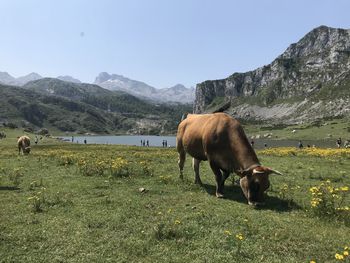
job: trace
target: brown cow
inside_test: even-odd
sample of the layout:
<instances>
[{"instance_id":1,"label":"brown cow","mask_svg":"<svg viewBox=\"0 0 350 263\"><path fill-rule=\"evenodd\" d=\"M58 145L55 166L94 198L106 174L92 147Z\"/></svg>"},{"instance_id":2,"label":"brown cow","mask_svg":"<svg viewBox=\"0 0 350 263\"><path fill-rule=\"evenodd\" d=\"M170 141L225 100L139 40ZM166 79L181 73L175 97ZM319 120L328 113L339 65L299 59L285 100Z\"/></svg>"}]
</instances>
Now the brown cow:
<instances>
[{"instance_id":1,"label":"brown cow","mask_svg":"<svg viewBox=\"0 0 350 263\"><path fill-rule=\"evenodd\" d=\"M179 160L180 178L183 179L183 170L186 154L187 153L193 157L193 167L195 174L195 183L202 184L199 174L199 165L200 161L208 160L211 168L215 175L216 183L216 196L220 198L223 197L224 183L230 173L234 172L240 176L240 185L249 204L254 205L262 204L264 191L270 186L268 175L272 173L281 174L269 168L261 165L239 122L228 115L224 113L215 113L199 115L195 114L190 114L179 124L176 141L179 154Z\"/></svg>"},{"instance_id":2,"label":"brown cow","mask_svg":"<svg viewBox=\"0 0 350 263\"><path fill-rule=\"evenodd\" d=\"M30 138L27 136L23 136L19 137L17 142L18 146L19 154L21 153L21 149L23 154L29 154L31 149L30 144Z\"/></svg>"}]
</instances>

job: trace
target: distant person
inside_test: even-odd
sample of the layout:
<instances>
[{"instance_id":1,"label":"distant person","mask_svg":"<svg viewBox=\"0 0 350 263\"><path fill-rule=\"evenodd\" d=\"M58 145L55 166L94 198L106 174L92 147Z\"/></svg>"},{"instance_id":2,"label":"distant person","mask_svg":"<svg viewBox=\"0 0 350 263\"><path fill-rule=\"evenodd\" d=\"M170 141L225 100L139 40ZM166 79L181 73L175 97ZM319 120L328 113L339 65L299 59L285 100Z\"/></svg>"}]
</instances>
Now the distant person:
<instances>
[{"instance_id":1,"label":"distant person","mask_svg":"<svg viewBox=\"0 0 350 263\"><path fill-rule=\"evenodd\" d=\"M164 149L165 145L165 140L163 140L162 142L162 146Z\"/></svg>"},{"instance_id":2,"label":"distant person","mask_svg":"<svg viewBox=\"0 0 350 263\"><path fill-rule=\"evenodd\" d=\"M299 149L302 149L303 147L303 145L301 141L299 141L298 146Z\"/></svg>"},{"instance_id":3,"label":"distant person","mask_svg":"<svg viewBox=\"0 0 350 263\"><path fill-rule=\"evenodd\" d=\"M311 145L309 144L307 144L307 148L311 148Z\"/></svg>"},{"instance_id":4,"label":"distant person","mask_svg":"<svg viewBox=\"0 0 350 263\"><path fill-rule=\"evenodd\" d=\"M71 141L73 144L74 140L74 136L71 137Z\"/></svg>"},{"instance_id":5,"label":"distant person","mask_svg":"<svg viewBox=\"0 0 350 263\"><path fill-rule=\"evenodd\" d=\"M143 146L145 146L145 140L143 140Z\"/></svg>"},{"instance_id":6,"label":"distant person","mask_svg":"<svg viewBox=\"0 0 350 263\"><path fill-rule=\"evenodd\" d=\"M345 140L344 144L344 148L350 148L350 141L349 140Z\"/></svg>"},{"instance_id":7,"label":"distant person","mask_svg":"<svg viewBox=\"0 0 350 263\"><path fill-rule=\"evenodd\" d=\"M148 148L149 146L149 140L147 140L146 145Z\"/></svg>"},{"instance_id":8,"label":"distant person","mask_svg":"<svg viewBox=\"0 0 350 263\"><path fill-rule=\"evenodd\" d=\"M37 146L38 141L38 137L36 135L35 137L35 141L34 141Z\"/></svg>"},{"instance_id":9,"label":"distant person","mask_svg":"<svg viewBox=\"0 0 350 263\"><path fill-rule=\"evenodd\" d=\"M255 144L254 140L251 140L251 145L254 149L254 142Z\"/></svg>"},{"instance_id":10,"label":"distant person","mask_svg":"<svg viewBox=\"0 0 350 263\"><path fill-rule=\"evenodd\" d=\"M264 148L267 148L267 143L264 143Z\"/></svg>"},{"instance_id":11,"label":"distant person","mask_svg":"<svg viewBox=\"0 0 350 263\"><path fill-rule=\"evenodd\" d=\"M168 145L167 140L165 140L165 147L169 146Z\"/></svg>"},{"instance_id":12,"label":"distant person","mask_svg":"<svg viewBox=\"0 0 350 263\"><path fill-rule=\"evenodd\" d=\"M337 147L340 148L341 146L342 141L340 137L339 137L336 142Z\"/></svg>"},{"instance_id":13,"label":"distant person","mask_svg":"<svg viewBox=\"0 0 350 263\"><path fill-rule=\"evenodd\" d=\"M85 138L84 140L84 144L87 144L87 140Z\"/></svg>"}]
</instances>

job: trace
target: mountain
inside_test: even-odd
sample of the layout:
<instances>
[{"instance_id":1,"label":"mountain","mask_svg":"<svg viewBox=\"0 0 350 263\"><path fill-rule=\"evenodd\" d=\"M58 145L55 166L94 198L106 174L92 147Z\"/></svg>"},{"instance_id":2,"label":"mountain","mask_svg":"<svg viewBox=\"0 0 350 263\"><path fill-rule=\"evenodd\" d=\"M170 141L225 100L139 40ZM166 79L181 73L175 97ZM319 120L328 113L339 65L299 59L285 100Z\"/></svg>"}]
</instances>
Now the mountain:
<instances>
[{"instance_id":1,"label":"mountain","mask_svg":"<svg viewBox=\"0 0 350 263\"><path fill-rule=\"evenodd\" d=\"M96 78L94 83L104 88L115 91L123 91L130 94L143 99L147 99L156 102L166 102L189 103L193 103L194 97L194 89L188 89L183 86L179 84L171 88L157 89L143 82L130 79L120 75L114 74L109 74L106 72L101 72Z\"/></svg>"},{"instance_id":2,"label":"mountain","mask_svg":"<svg viewBox=\"0 0 350 263\"><path fill-rule=\"evenodd\" d=\"M0 82L1 84L10 85L21 86L27 83L27 82L35 80L40 79L43 77L38 74L33 72L27 75L20 77L16 78L12 76L6 72L0 72Z\"/></svg>"},{"instance_id":3,"label":"mountain","mask_svg":"<svg viewBox=\"0 0 350 263\"><path fill-rule=\"evenodd\" d=\"M58 76L57 79L62 80L67 82L80 83L81 83L81 81L77 79L72 77L73 76L64 75L66 76Z\"/></svg>"},{"instance_id":4,"label":"mountain","mask_svg":"<svg viewBox=\"0 0 350 263\"><path fill-rule=\"evenodd\" d=\"M39 128L43 127L57 129L63 131L103 133L144 134L174 134L182 114L190 110L190 105L155 105L142 100L124 92L116 92L104 89L96 85L83 83L76 83L68 82L53 78L45 78L29 82L22 87L10 86L0 84L0 123L15 123L17 126Z\"/></svg>"},{"instance_id":5,"label":"mountain","mask_svg":"<svg viewBox=\"0 0 350 263\"><path fill-rule=\"evenodd\" d=\"M187 89L184 85L180 84L175 85L175 86L158 90L158 98L162 101L170 101L168 102L175 101L185 103L193 103L195 96L195 91L193 87Z\"/></svg>"},{"instance_id":6,"label":"mountain","mask_svg":"<svg viewBox=\"0 0 350 263\"><path fill-rule=\"evenodd\" d=\"M16 85L21 86L31 81L37 80L42 78L43 77L38 74L34 72L33 72L29 74L18 78L16 80Z\"/></svg>"},{"instance_id":7,"label":"mountain","mask_svg":"<svg viewBox=\"0 0 350 263\"><path fill-rule=\"evenodd\" d=\"M350 116L350 30L332 28L324 26L320 26L307 34L299 41L290 45L284 53L279 56L270 64L245 73L235 73L227 78L219 80L210 80L197 84L194 106L194 112L214 111L219 108L225 106L227 112L240 119L258 121L267 121L283 123L298 123L323 118Z\"/></svg>"},{"instance_id":8,"label":"mountain","mask_svg":"<svg viewBox=\"0 0 350 263\"><path fill-rule=\"evenodd\" d=\"M6 84L10 85L14 83L15 83L16 79L12 76L6 72L0 72L0 83L2 84Z\"/></svg>"},{"instance_id":9,"label":"mountain","mask_svg":"<svg viewBox=\"0 0 350 263\"><path fill-rule=\"evenodd\" d=\"M145 83L139 81L133 80L130 79L120 75L114 74L109 75L109 74L105 72L101 72L96 78L94 84L96 84L102 87L107 89L116 91L116 90L120 91L124 91L128 93L136 96L148 98L148 97L152 97L153 96L151 95L156 93L156 89L154 87L150 86Z\"/></svg>"}]
</instances>

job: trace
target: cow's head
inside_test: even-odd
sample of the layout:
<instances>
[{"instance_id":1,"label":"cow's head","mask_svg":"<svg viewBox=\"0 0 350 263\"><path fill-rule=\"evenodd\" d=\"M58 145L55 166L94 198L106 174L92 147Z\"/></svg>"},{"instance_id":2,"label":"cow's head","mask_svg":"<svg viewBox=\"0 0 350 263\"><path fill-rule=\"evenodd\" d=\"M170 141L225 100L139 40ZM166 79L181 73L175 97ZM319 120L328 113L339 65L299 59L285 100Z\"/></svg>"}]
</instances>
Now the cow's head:
<instances>
[{"instance_id":1,"label":"cow's head","mask_svg":"<svg viewBox=\"0 0 350 263\"><path fill-rule=\"evenodd\" d=\"M27 148L26 146L23 150L23 153L28 154L30 153L31 148L29 145Z\"/></svg>"},{"instance_id":2,"label":"cow's head","mask_svg":"<svg viewBox=\"0 0 350 263\"><path fill-rule=\"evenodd\" d=\"M258 166L256 167L242 172L242 177L240 180L240 185L243 192L248 201L248 205L253 205L255 206L264 204L264 192L268 189L270 185L269 178L269 174L275 173L280 175L281 173L270 168L262 166Z\"/></svg>"}]
</instances>

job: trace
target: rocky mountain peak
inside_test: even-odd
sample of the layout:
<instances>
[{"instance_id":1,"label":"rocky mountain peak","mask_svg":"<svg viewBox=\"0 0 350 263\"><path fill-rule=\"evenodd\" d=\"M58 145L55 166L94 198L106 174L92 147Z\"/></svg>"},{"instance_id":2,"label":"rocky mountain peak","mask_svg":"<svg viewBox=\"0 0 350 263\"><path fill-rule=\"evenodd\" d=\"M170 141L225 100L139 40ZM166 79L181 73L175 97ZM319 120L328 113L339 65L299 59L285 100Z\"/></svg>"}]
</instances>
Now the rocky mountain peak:
<instances>
[{"instance_id":1,"label":"rocky mountain peak","mask_svg":"<svg viewBox=\"0 0 350 263\"><path fill-rule=\"evenodd\" d=\"M95 79L94 83L97 84L103 83L104 82L110 79L112 76L106 72L101 72Z\"/></svg>"},{"instance_id":2,"label":"rocky mountain peak","mask_svg":"<svg viewBox=\"0 0 350 263\"><path fill-rule=\"evenodd\" d=\"M0 72L0 83L6 84L10 84L15 81L15 78L8 73L6 72Z\"/></svg>"},{"instance_id":3,"label":"rocky mountain peak","mask_svg":"<svg viewBox=\"0 0 350 263\"><path fill-rule=\"evenodd\" d=\"M350 30L321 26L312 30L296 43L290 45L283 54L279 56L270 64L249 72L233 74L226 79L207 81L197 84L194 111L198 113L215 108L230 102L231 107L228 111L237 117L260 120L265 119L294 122L303 118L309 118L313 112L312 117L324 117L329 115L336 116L344 114L350 115L350 106L345 106L347 102L334 103L334 101L342 97L350 97L349 85L350 81ZM332 105L342 106L338 109L329 107L325 111L320 110L318 100L332 101ZM278 105L284 103L284 107L276 107L275 114L264 114L260 116L262 109L256 110L256 106L265 107L268 113L270 107ZM307 107L311 107L315 110L310 112ZM297 104L290 105L292 101Z\"/></svg>"},{"instance_id":4,"label":"rocky mountain peak","mask_svg":"<svg viewBox=\"0 0 350 263\"><path fill-rule=\"evenodd\" d=\"M281 56L281 58L295 58L309 56L318 54L326 51L327 50L333 50L339 52L346 51L350 51L350 30L348 29L333 28L325 26L321 26L314 29L305 35L301 40L296 43L291 44L287 49Z\"/></svg>"}]
</instances>

